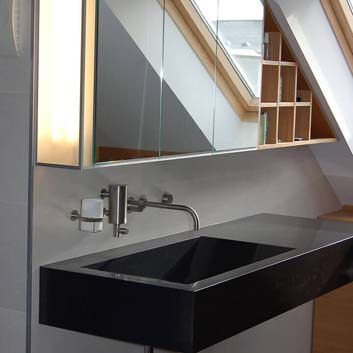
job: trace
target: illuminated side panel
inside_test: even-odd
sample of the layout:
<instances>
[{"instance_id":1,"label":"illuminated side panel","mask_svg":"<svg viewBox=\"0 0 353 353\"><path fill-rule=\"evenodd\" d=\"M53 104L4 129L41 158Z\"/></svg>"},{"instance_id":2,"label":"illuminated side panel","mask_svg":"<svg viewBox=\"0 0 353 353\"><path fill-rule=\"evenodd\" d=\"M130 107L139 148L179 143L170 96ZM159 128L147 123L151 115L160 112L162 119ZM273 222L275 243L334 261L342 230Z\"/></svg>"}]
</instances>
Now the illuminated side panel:
<instances>
[{"instance_id":1,"label":"illuminated side panel","mask_svg":"<svg viewBox=\"0 0 353 353\"><path fill-rule=\"evenodd\" d=\"M37 162L41 163L71 166L79 166L79 155L81 91L81 52L82 30L82 0L39 0L39 39L38 62L38 133Z\"/></svg>"},{"instance_id":2,"label":"illuminated side panel","mask_svg":"<svg viewBox=\"0 0 353 353\"><path fill-rule=\"evenodd\" d=\"M85 67L84 90L84 127L83 156L84 154L83 163L83 167L89 167L93 165L93 153L94 149L93 144L93 137L94 133L93 129L94 123L94 106L95 84L95 57L96 13L96 0L86 0L86 4L85 47Z\"/></svg>"}]
</instances>

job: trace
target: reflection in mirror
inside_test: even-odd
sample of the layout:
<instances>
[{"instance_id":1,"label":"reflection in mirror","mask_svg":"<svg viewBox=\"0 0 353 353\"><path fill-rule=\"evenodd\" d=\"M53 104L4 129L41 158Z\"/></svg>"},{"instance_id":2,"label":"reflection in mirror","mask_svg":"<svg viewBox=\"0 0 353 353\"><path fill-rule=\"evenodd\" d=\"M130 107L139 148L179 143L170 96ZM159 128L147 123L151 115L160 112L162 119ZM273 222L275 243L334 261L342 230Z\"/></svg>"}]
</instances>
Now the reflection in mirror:
<instances>
[{"instance_id":1,"label":"reflection in mirror","mask_svg":"<svg viewBox=\"0 0 353 353\"><path fill-rule=\"evenodd\" d=\"M214 145L216 151L243 149L257 147L258 141L259 102L261 79L264 9L262 0L219 0L219 6L217 24L218 33L217 64L217 87L222 88L217 90L216 95ZM226 86L233 87L232 94L227 93ZM214 23L216 18L210 18ZM202 2L203 0L196 0Z\"/></svg>"},{"instance_id":2,"label":"reflection in mirror","mask_svg":"<svg viewBox=\"0 0 353 353\"><path fill-rule=\"evenodd\" d=\"M163 10L157 0L100 0L99 5L97 47L96 82L95 152L95 162L114 161L159 156L160 126L160 109L162 60L163 38Z\"/></svg>"},{"instance_id":3,"label":"reflection in mirror","mask_svg":"<svg viewBox=\"0 0 353 353\"><path fill-rule=\"evenodd\" d=\"M164 44L164 74L162 99L161 140L161 155L209 152L213 151L213 137L215 90L215 75L216 47L215 43L206 43L203 33L208 33L208 29L196 11L193 3L189 1L165 0ZM217 15L217 0L209 0L209 10Z\"/></svg>"},{"instance_id":4,"label":"reflection in mirror","mask_svg":"<svg viewBox=\"0 0 353 353\"><path fill-rule=\"evenodd\" d=\"M222 50L236 71L241 77L245 86L255 98L260 96L261 58L262 50L263 34L264 7L261 0L219 0L219 7L216 13L213 8L213 0L193 0L199 12L215 36L218 34L218 41L219 49Z\"/></svg>"},{"instance_id":5,"label":"reflection in mirror","mask_svg":"<svg viewBox=\"0 0 353 353\"><path fill-rule=\"evenodd\" d=\"M218 6L215 10L214 0L190 0L199 16L200 21L206 25L207 31L201 31L201 38L204 38L206 43L215 43L216 49L216 74L213 149L218 151L244 149L256 147L258 140L259 101L262 59L264 8L262 0L217 0Z\"/></svg>"},{"instance_id":6,"label":"reflection in mirror","mask_svg":"<svg viewBox=\"0 0 353 353\"><path fill-rule=\"evenodd\" d=\"M256 147L258 138L258 111L263 33L263 3L258 0L100 0L99 5L97 47L95 144L96 162L104 162L194 153L242 149Z\"/></svg>"}]
</instances>

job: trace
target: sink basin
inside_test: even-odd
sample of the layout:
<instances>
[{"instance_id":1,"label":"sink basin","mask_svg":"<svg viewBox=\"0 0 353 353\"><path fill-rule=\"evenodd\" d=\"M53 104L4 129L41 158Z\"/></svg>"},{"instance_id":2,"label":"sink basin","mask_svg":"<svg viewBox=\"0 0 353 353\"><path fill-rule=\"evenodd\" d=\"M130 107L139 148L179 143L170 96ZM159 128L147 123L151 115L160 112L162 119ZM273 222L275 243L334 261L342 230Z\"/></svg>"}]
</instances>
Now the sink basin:
<instances>
[{"instance_id":1,"label":"sink basin","mask_svg":"<svg viewBox=\"0 0 353 353\"><path fill-rule=\"evenodd\" d=\"M335 223L298 218L269 215L260 215L204 228L198 232L187 232L43 266L40 270L40 323L56 327L114 339L152 346L176 352L195 353L353 281L353 243L352 230Z\"/></svg>"},{"instance_id":2,"label":"sink basin","mask_svg":"<svg viewBox=\"0 0 353 353\"><path fill-rule=\"evenodd\" d=\"M245 242L207 237L200 237L200 238L188 240L174 244L122 257L101 262L87 266L87 268L124 275L131 275L141 277L152 278L176 283L191 284L210 277L262 260L294 249L289 248Z\"/></svg>"}]
</instances>

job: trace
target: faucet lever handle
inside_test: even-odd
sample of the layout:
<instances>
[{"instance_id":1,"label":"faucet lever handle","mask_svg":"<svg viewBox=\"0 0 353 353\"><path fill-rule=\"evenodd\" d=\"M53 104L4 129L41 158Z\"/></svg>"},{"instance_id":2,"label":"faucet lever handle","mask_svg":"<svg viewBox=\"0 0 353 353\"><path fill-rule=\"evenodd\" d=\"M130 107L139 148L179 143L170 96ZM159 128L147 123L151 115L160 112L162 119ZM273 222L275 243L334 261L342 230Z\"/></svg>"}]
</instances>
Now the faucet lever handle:
<instances>
[{"instance_id":1,"label":"faucet lever handle","mask_svg":"<svg viewBox=\"0 0 353 353\"><path fill-rule=\"evenodd\" d=\"M109 197L110 196L109 191L105 188L103 188L100 193L101 200L102 199L104 199Z\"/></svg>"},{"instance_id":2,"label":"faucet lever handle","mask_svg":"<svg viewBox=\"0 0 353 353\"><path fill-rule=\"evenodd\" d=\"M166 192L164 193L163 194L162 199L162 203L166 204L170 204L173 203L173 195L167 192Z\"/></svg>"}]
</instances>

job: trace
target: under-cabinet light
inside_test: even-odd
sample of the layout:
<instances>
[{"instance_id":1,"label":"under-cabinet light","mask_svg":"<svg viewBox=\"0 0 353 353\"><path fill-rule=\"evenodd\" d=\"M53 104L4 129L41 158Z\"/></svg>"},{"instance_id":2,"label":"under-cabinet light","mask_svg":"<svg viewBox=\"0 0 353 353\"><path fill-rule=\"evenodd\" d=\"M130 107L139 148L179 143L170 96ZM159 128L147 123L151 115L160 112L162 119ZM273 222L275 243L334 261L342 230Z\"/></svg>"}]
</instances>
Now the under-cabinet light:
<instances>
[{"instance_id":1,"label":"under-cabinet light","mask_svg":"<svg viewBox=\"0 0 353 353\"><path fill-rule=\"evenodd\" d=\"M93 120L93 108L93 104L94 46L95 0L37 0L38 12L37 81L37 162L41 164L81 167L84 159L82 146L86 135L83 129L85 125L89 129L89 123L84 125L84 119Z\"/></svg>"}]
</instances>

